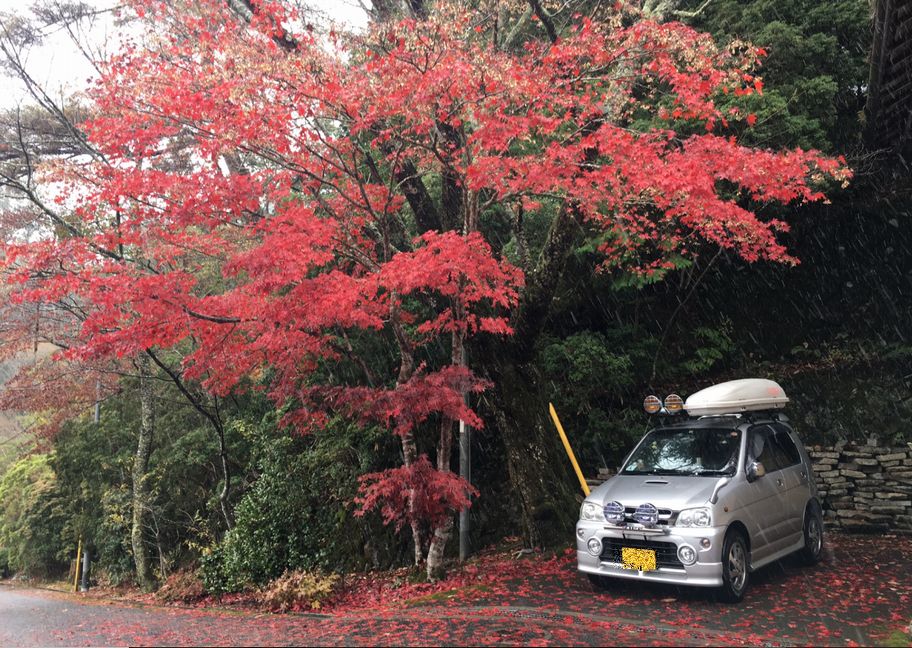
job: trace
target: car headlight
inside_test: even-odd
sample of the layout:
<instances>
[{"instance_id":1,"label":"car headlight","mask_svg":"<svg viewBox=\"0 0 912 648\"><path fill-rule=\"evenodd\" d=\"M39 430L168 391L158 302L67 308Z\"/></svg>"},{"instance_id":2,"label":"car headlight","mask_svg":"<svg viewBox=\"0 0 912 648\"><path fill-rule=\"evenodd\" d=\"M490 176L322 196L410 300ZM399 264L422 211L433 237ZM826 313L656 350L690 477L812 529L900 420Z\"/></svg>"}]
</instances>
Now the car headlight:
<instances>
[{"instance_id":1,"label":"car headlight","mask_svg":"<svg viewBox=\"0 0 912 648\"><path fill-rule=\"evenodd\" d=\"M708 527L712 525L712 516L709 508L702 507L700 508L686 509L681 511L678 516L675 526L682 527Z\"/></svg>"},{"instance_id":2,"label":"car headlight","mask_svg":"<svg viewBox=\"0 0 912 648\"><path fill-rule=\"evenodd\" d=\"M602 507L592 502L585 501L582 506L580 512L580 520L591 520L604 521L604 517L602 511Z\"/></svg>"}]
</instances>

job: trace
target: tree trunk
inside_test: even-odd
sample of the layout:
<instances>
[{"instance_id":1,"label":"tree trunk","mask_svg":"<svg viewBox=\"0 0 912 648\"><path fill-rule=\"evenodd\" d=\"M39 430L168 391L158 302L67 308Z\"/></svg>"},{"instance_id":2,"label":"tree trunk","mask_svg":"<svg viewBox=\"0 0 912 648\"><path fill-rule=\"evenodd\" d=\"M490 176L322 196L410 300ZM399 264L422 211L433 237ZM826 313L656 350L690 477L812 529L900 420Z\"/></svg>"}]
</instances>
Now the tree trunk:
<instances>
[{"instance_id":1,"label":"tree trunk","mask_svg":"<svg viewBox=\"0 0 912 648\"><path fill-rule=\"evenodd\" d=\"M227 530L231 530L232 526L232 517L230 512L229 499L231 488L231 473L229 464L228 451L225 438L224 427L222 424L217 397L211 396L210 398L213 415L210 419L216 431L219 447L219 454L223 480L222 487L219 493L219 503L221 511L226 523Z\"/></svg>"},{"instance_id":2,"label":"tree trunk","mask_svg":"<svg viewBox=\"0 0 912 648\"><path fill-rule=\"evenodd\" d=\"M574 478L569 469L569 462L547 417L547 401L539 388L540 380L532 364L515 363L503 357L490 376L497 381L492 393L491 406L496 424L505 448L509 477L520 513L527 544L532 548L567 542L572 536L578 509Z\"/></svg>"},{"instance_id":3,"label":"tree trunk","mask_svg":"<svg viewBox=\"0 0 912 648\"><path fill-rule=\"evenodd\" d=\"M579 215L573 205L566 203L553 222L534 270L527 275L527 284L512 322L516 334L504 342L481 340L477 356L491 359L484 369L489 380L494 384L489 405L505 448L509 478L519 508L527 544L536 547L567 541L572 535L576 519L575 478L569 470L569 461L548 418L547 401L541 389L542 379L534 365L536 344L546 326L554 297L568 257L581 232Z\"/></svg>"},{"instance_id":4,"label":"tree trunk","mask_svg":"<svg viewBox=\"0 0 912 648\"><path fill-rule=\"evenodd\" d=\"M454 523L452 516L447 516L444 523L435 528L428 552L427 561L427 576L430 581L437 581L443 579L445 575L445 571L443 562L445 549L451 536Z\"/></svg>"},{"instance_id":5,"label":"tree trunk","mask_svg":"<svg viewBox=\"0 0 912 648\"><path fill-rule=\"evenodd\" d=\"M445 574L443 562L446 546L451 536L453 527L453 515L448 515L443 523L437 526L433 531L427 558L427 576L429 580L434 581L442 579ZM437 450L437 471L447 473L451 472L450 465L453 440L453 429L454 421L450 419L444 419L441 424L440 435Z\"/></svg>"},{"instance_id":6,"label":"tree trunk","mask_svg":"<svg viewBox=\"0 0 912 648\"><path fill-rule=\"evenodd\" d=\"M140 353L137 359L140 381L141 421L132 472L132 520L131 539L136 572L137 582L144 591L151 591L154 586L154 580L151 574L149 554L143 537L150 506L150 498L147 477L148 465L151 451L154 429L154 415L153 388L150 375L149 358L145 353Z\"/></svg>"},{"instance_id":7,"label":"tree trunk","mask_svg":"<svg viewBox=\"0 0 912 648\"><path fill-rule=\"evenodd\" d=\"M414 560L416 566L421 565L424 560L423 545L423 535L415 514L415 504L416 492L412 487L408 493L409 517L411 521L410 526L412 533L414 545ZM417 447L412 432L409 432L401 436L401 441L403 452L403 462L406 467L412 466L417 458Z\"/></svg>"}]
</instances>

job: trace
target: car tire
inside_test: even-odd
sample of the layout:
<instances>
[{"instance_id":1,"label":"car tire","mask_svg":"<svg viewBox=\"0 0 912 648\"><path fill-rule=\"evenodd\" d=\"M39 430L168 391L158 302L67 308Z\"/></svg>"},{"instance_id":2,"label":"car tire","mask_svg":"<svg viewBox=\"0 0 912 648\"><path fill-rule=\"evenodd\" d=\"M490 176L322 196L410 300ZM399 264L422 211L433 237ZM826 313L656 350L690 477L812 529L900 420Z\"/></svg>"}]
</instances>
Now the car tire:
<instances>
[{"instance_id":1,"label":"car tire","mask_svg":"<svg viewBox=\"0 0 912 648\"><path fill-rule=\"evenodd\" d=\"M750 562L747 542L742 532L733 529L728 531L723 542L722 555L722 575L723 583L720 589L720 597L726 602L732 603L741 602L748 587Z\"/></svg>"},{"instance_id":2,"label":"car tire","mask_svg":"<svg viewBox=\"0 0 912 648\"><path fill-rule=\"evenodd\" d=\"M611 585L611 579L608 577L596 574L586 574L590 582L596 589L601 590L606 590L610 589Z\"/></svg>"},{"instance_id":3,"label":"car tire","mask_svg":"<svg viewBox=\"0 0 912 648\"><path fill-rule=\"evenodd\" d=\"M799 552L799 556L802 562L808 566L812 566L820 562L823 553L824 535L824 528L820 507L814 504L809 504L805 514L803 528L804 546Z\"/></svg>"}]
</instances>

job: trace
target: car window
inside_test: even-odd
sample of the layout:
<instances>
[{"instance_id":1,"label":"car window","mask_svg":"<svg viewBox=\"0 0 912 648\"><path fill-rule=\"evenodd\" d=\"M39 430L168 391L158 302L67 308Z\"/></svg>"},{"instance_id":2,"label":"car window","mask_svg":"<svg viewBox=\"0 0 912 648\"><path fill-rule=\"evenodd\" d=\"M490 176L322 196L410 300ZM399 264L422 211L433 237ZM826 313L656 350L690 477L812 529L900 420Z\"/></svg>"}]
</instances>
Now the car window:
<instances>
[{"instance_id":1,"label":"car window","mask_svg":"<svg viewBox=\"0 0 912 648\"><path fill-rule=\"evenodd\" d=\"M773 440L775 435L773 430L768 426L764 425L752 428L749 434L748 451L749 459L748 464L752 461L758 461L762 463L766 472L769 473L778 470L783 467L783 459L781 451L776 446Z\"/></svg>"},{"instance_id":2,"label":"car window","mask_svg":"<svg viewBox=\"0 0 912 648\"><path fill-rule=\"evenodd\" d=\"M788 432L782 429L778 429L773 436L773 442L782 466L785 467L795 465L801 463L801 456L797 447Z\"/></svg>"}]
</instances>

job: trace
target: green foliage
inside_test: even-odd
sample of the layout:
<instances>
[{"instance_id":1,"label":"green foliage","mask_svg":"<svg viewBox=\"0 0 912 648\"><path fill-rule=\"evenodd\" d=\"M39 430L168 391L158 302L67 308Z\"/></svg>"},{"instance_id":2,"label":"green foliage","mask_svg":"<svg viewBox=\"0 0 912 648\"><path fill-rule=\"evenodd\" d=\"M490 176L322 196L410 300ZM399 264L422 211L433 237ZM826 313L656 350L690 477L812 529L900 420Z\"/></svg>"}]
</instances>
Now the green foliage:
<instances>
[{"instance_id":1,"label":"green foliage","mask_svg":"<svg viewBox=\"0 0 912 648\"><path fill-rule=\"evenodd\" d=\"M636 384L637 364L642 364L646 356L643 346L629 336L630 330L616 331L607 334L585 331L573 334L562 340L551 338L545 340L539 354L539 362L546 377L548 397L554 404L576 451L590 473L594 473L598 466L613 466L642 430L635 424L631 425L628 414L623 407L623 397Z\"/></svg>"},{"instance_id":2,"label":"green foliage","mask_svg":"<svg viewBox=\"0 0 912 648\"><path fill-rule=\"evenodd\" d=\"M694 375L704 374L716 368L716 366L733 352L735 347L730 336L730 323L726 321L717 327L699 326L693 329L690 333L692 340L699 345L694 348L691 356L681 363L682 368Z\"/></svg>"},{"instance_id":3,"label":"green foliage","mask_svg":"<svg viewBox=\"0 0 912 648\"><path fill-rule=\"evenodd\" d=\"M765 83L764 96L744 98L725 97L720 104L740 105L743 113L755 113L758 118L755 127L744 132L745 142L772 147L791 147L816 148L828 151L847 151L860 140L859 116L864 104L863 88L867 81L867 54L871 44L869 3L865 0L832 0L828 2L813 0L714 0L693 22L698 28L707 30L724 43L734 39L753 43L768 50L761 71Z\"/></svg>"},{"instance_id":4,"label":"green foliage","mask_svg":"<svg viewBox=\"0 0 912 648\"><path fill-rule=\"evenodd\" d=\"M133 581L134 567L130 537L131 527L131 492L126 484L114 485L101 496L101 514L94 543L97 565L94 576L106 585L117 586Z\"/></svg>"},{"instance_id":5,"label":"green foliage","mask_svg":"<svg viewBox=\"0 0 912 648\"><path fill-rule=\"evenodd\" d=\"M93 557L93 577L110 586L132 582L134 568L130 536L132 513L131 472L140 412L129 380L124 380L125 391L104 403L99 424L86 417L68 421L53 441L54 452L42 460L48 473L36 472L32 477L38 486L31 486L24 505L11 500L11 506L24 506L29 512L25 517L12 508L4 518L16 519L8 527L12 544L0 542L10 568L45 575L61 569L75 556L77 541L81 538ZM155 566L166 575L169 567L195 561L199 546L208 546L221 532L222 519L217 498L221 477L218 462L218 445L213 432L184 401L159 408L148 475L152 488L150 524L146 534ZM230 452L242 465L247 463L245 439L229 430L226 438ZM24 467L32 464L16 465L4 474L3 479L21 486ZM256 414L258 401L245 402L247 413ZM34 539L26 553L19 550L23 538Z\"/></svg>"},{"instance_id":6,"label":"green foliage","mask_svg":"<svg viewBox=\"0 0 912 648\"><path fill-rule=\"evenodd\" d=\"M585 331L570 336L560 341L546 343L542 352L543 367L553 379L560 379L562 391L568 395L573 394L581 401L591 401L608 396L615 396L632 383L632 361L628 355L614 353L608 340L604 334Z\"/></svg>"},{"instance_id":7,"label":"green foliage","mask_svg":"<svg viewBox=\"0 0 912 648\"><path fill-rule=\"evenodd\" d=\"M52 464L56 477L55 490L66 503L66 536L71 539L74 555L77 541L81 537L86 545L93 548L109 542L109 538L102 538L99 533L100 525L105 516L104 505L113 503L107 492L117 489L129 479L132 456L132 420L128 409L115 406L105 408L100 424L95 424L88 416L68 422L57 436Z\"/></svg>"},{"instance_id":8,"label":"green foliage","mask_svg":"<svg viewBox=\"0 0 912 648\"><path fill-rule=\"evenodd\" d=\"M731 322L724 318L712 325L706 316L703 324L690 325L668 320L670 316L657 308L652 312L657 317L653 331L609 322L601 332L583 330L561 339L546 337L538 353L537 361L546 378L546 395L554 404L586 473L594 475L599 467L614 468L642 435L648 423L640 405L647 392L659 390L662 396L671 391L687 392L702 376L730 365L736 348L732 338ZM647 385L653 369L656 362L657 385ZM615 296L625 309L630 295ZM634 291L633 299L643 299L642 292ZM664 338L663 347L659 347L659 338Z\"/></svg>"},{"instance_id":9,"label":"green foliage","mask_svg":"<svg viewBox=\"0 0 912 648\"><path fill-rule=\"evenodd\" d=\"M339 574L324 574L320 572L292 571L285 573L262 590L259 596L260 602L272 610L285 611L293 609L307 609L316 610L320 608L323 602L334 594L340 579Z\"/></svg>"},{"instance_id":10,"label":"green foliage","mask_svg":"<svg viewBox=\"0 0 912 648\"><path fill-rule=\"evenodd\" d=\"M63 526L63 511L60 500L55 496L54 489L56 481L48 455L36 454L24 458L13 464L0 481L0 572L21 572L30 576L45 576L63 567L59 554L61 542L60 531Z\"/></svg>"},{"instance_id":11,"label":"green foliage","mask_svg":"<svg viewBox=\"0 0 912 648\"><path fill-rule=\"evenodd\" d=\"M256 479L236 508L236 522L223 541L202 558L202 578L207 591L215 594L243 589L268 582L288 570L333 569L359 567L372 563L374 552L389 553L382 545L391 541L390 533L374 521L353 518L349 505L356 492L358 476L375 469L383 457L389 462L392 440L388 432L375 428L364 428L337 420L307 437L294 436L274 426L278 415L272 414L257 426L245 426L239 431L253 448Z\"/></svg>"}]
</instances>

